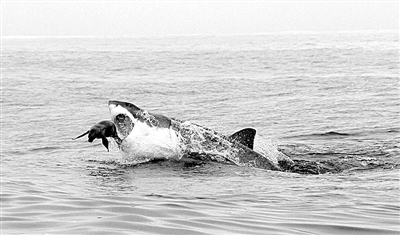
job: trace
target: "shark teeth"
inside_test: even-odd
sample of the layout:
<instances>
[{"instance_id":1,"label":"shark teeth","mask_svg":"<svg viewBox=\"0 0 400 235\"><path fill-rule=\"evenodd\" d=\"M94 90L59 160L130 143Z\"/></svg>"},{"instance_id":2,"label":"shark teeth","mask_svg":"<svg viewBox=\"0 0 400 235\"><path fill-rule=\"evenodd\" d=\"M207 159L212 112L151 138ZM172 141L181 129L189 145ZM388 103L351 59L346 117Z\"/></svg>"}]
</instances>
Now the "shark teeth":
<instances>
[{"instance_id":1,"label":"shark teeth","mask_svg":"<svg viewBox=\"0 0 400 235\"><path fill-rule=\"evenodd\" d=\"M117 128L118 134L121 135L121 139L123 139L127 137L133 129L134 125L131 119L127 115L123 114L119 114L115 117L114 122Z\"/></svg>"}]
</instances>

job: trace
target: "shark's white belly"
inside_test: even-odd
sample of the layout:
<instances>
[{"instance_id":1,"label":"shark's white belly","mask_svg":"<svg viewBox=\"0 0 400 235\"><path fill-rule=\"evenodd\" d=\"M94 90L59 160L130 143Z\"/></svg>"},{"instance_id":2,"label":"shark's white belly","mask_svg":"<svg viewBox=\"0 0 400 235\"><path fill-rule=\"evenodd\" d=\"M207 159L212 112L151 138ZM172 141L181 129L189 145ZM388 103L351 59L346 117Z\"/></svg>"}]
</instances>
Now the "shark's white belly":
<instances>
[{"instance_id":1,"label":"shark's white belly","mask_svg":"<svg viewBox=\"0 0 400 235\"><path fill-rule=\"evenodd\" d=\"M138 163L146 162L153 159L179 159L180 155L179 144L179 140L177 135L175 131L170 128L154 128L156 127L149 128L146 124L138 123L134 128L134 130L124 139L120 145L120 150L122 154L123 158L123 162L135 164Z\"/></svg>"}]
</instances>

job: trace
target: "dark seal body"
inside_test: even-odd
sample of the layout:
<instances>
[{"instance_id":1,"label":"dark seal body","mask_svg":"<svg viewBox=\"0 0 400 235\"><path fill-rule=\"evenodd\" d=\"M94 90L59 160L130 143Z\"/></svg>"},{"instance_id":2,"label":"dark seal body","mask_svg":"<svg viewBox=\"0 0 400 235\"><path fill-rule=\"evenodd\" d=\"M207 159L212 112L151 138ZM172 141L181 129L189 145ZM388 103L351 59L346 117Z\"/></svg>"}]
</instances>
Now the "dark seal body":
<instances>
[{"instance_id":1,"label":"dark seal body","mask_svg":"<svg viewBox=\"0 0 400 235\"><path fill-rule=\"evenodd\" d=\"M119 139L116 132L116 128L113 122L106 120L104 120L94 125L86 132L79 136L73 139L77 139L82 137L88 134L88 142L93 142L94 139L102 139L102 144L107 148L105 149L109 150L109 141L108 143L107 137L111 137L115 139L117 143Z\"/></svg>"}]
</instances>

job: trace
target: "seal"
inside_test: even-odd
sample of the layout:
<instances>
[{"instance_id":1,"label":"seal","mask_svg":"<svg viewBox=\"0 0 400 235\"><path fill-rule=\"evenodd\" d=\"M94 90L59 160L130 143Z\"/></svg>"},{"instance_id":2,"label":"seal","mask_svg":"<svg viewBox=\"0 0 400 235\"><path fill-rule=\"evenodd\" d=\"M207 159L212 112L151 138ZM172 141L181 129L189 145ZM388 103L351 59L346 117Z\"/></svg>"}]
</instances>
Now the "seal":
<instances>
[{"instance_id":1,"label":"seal","mask_svg":"<svg viewBox=\"0 0 400 235\"><path fill-rule=\"evenodd\" d=\"M116 128L113 122L106 120L104 120L92 126L89 130L82 134L72 139L75 140L82 137L86 135L88 135L88 142L92 143L94 139L102 139L102 143L109 152L109 142L106 137L113 137L117 143L119 139L116 133Z\"/></svg>"}]
</instances>

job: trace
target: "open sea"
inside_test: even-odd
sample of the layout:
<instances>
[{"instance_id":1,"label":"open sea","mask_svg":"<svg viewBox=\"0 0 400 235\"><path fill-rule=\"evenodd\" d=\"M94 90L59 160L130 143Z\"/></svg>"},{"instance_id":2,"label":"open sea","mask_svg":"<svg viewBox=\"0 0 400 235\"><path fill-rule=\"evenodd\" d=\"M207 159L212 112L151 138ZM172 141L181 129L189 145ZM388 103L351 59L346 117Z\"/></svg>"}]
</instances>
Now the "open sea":
<instances>
[{"instance_id":1,"label":"open sea","mask_svg":"<svg viewBox=\"0 0 400 235\"><path fill-rule=\"evenodd\" d=\"M96 37L24 38L2 38L1 49L1 234L361 234L400 234L400 132L399 31L364 31L360 32L290 33L276 33L255 35L100 38ZM337 170L323 174L304 174L272 171L213 163L195 166L187 166L178 162L162 162L131 166L119 164L121 156L115 143L108 153L99 140L89 144L85 139L71 140L97 122L109 119L108 100L128 101L151 112L193 122L226 134L248 127L257 129L259 138L274 151L281 151L293 159L328 163Z\"/></svg>"}]
</instances>

